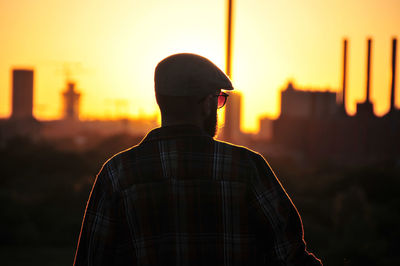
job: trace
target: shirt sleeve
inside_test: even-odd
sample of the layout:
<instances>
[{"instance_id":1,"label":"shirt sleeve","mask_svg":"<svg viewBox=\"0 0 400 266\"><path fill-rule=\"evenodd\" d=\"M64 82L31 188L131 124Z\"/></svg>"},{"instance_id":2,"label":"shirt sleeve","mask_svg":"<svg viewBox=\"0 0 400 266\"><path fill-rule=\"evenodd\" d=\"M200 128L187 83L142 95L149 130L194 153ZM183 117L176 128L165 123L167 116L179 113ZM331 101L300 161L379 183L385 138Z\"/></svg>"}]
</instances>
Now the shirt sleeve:
<instances>
[{"instance_id":1,"label":"shirt sleeve","mask_svg":"<svg viewBox=\"0 0 400 266\"><path fill-rule=\"evenodd\" d=\"M121 221L122 205L118 191L116 191L116 184L113 180L111 167L106 163L97 176L93 185L86 208L83 220L74 261L74 266L89 265L94 265L98 266L105 265L118 265L117 260L121 260L121 250L127 247L123 244L121 229L123 222Z\"/></svg>"},{"instance_id":2,"label":"shirt sleeve","mask_svg":"<svg viewBox=\"0 0 400 266\"><path fill-rule=\"evenodd\" d=\"M268 164L261 155L253 154L253 160L255 169L255 173L251 180L251 192L253 204L256 209L255 211L261 216L259 220L269 233L268 236L273 238L272 245L272 251L265 251L268 257L267 260L274 263L272 265L288 265L292 266L309 265L322 265L320 260L306 250L306 244L304 240L304 235L302 222L299 213L272 170Z\"/></svg>"}]
</instances>

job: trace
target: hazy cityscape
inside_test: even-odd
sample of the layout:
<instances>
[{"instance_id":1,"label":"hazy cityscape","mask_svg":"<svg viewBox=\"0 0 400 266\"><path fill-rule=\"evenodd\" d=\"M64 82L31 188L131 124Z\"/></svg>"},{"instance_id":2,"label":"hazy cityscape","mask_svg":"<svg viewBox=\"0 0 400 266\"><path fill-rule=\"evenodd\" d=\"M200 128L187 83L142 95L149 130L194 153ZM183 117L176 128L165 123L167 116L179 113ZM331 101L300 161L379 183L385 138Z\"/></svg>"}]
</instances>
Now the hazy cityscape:
<instances>
[{"instance_id":1,"label":"hazy cityscape","mask_svg":"<svg viewBox=\"0 0 400 266\"><path fill-rule=\"evenodd\" d=\"M396 39L392 40L391 76L392 81L389 87L378 89L390 90L390 111L382 117L376 117L370 96L372 88L370 84L372 39L368 39L366 55L366 100L357 104L357 115L349 116L346 111L346 93L352 89L347 87L347 39L343 43L343 78L340 93L325 89L298 88L294 82L289 82L281 92L280 103L280 115L277 119L261 118L258 134L246 134L241 131L242 98L246 95L231 92L226 106L223 126L220 130L218 139L246 146L264 155L269 162L302 214L310 250L319 252L318 256L328 265L395 265L399 263L398 245L400 215L398 208L400 201L395 189L400 186L400 110L395 106L396 76ZM40 121L33 116L34 75L33 69L12 69L12 113L10 117L0 120L0 153L3 172L1 181L2 217L3 228L1 234L2 256L6 258L6 263L17 262L13 265L23 265L29 262L33 265L64 265L71 264L86 200L95 175L107 158L121 150L137 144L149 130L159 126L158 117L146 117L134 119L80 120L80 102L84 89L77 89L78 81L67 80L62 94L63 104L63 119L48 121ZM41 256L49 258L47 264L39 260Z\"/></svg>"},{"instance_id":2,"label":"hazy cityscape","mask_svg":"<svg viewBox=\"0 0 400 266\"><path fill-rule=\"evenodd\" d=\"M357 113L353 116L349 116L346 111L347 73L347 52L348 40L343 40L343 74L342 87L339 94L328 90L310 90L306 88L297 88L293 82L289 82L285 89L281 91L280 103L281 109L279 119L260 118L259 123L259 131L256 135L243 133L241 129L242 99L243 95L239 93L231 93L226 109L223 125L219 132L218 139L251 147L270 156L287 155L297 157L305 156L315 159L327 159L344 162L376 160L387 158L397 158L400 154L398 149L400 142L399 138L400 130L399 124L400 114L399 109L395 106L396 56L397 39L392 39L392 62L391 73L392 79L390 87L390 108L388 113L382 117L377 117L374 113L373 103L370 98L371 92L370 80L371 72L371 59L372 39L367 39L367 70L366 77L365 101L357 104ZM63 105L63 119L48 121L40 121L33 117L33 89L34 71L27 69L12 69L12 113L9 119L0 120L0 144L4 146L8 140L16 136L28 138L34 141L44 140L49 141L59 148L85 150L95 145L103 139L120 134L138 137L142 137L151 129L159 126L158 117L141 117L136 119L80 120L80 113L81 92L77 91L75 81L66 80L65 89L62 93Z\"/></svg>"}]
</instances>

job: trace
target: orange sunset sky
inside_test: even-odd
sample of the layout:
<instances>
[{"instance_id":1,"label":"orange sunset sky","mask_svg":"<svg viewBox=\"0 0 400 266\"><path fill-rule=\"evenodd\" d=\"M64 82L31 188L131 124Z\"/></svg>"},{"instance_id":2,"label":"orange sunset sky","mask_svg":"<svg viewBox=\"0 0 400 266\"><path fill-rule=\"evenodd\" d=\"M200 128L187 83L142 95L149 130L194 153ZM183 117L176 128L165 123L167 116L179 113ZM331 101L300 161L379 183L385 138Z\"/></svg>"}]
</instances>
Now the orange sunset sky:
<instances>
[{"instance_id":1,"label":"orange sunset sky","mask_svg":"<svg viewBox=\"0 0 400 266\"><path fill-rule=\"evenodd\" d=\"M153 78L154 68L159 61L170 54L180 52L193 52L207 57L225 70L226 1L209 0L195 1L173 0L111 0L0 0L0 117L8 117L11 112L11 69L15 67L26 67L35 69L34 114L39 120L60 118L62 113L61 92L65 89L66 69L69 69L69 77L77 82L78 90L82 93L81 106L81 118L115 118L122 115L133 117L144 115L149 116L159 112L154 99ZM259 116L276 118L279 114L279 91L291 80L300 88L321 88L336 91L341 90L343 37L349 40L348 54L347 111L354 115L356 103L365 99L366 61L366 38L373 37L371 94L375 113L381 116L388 111L389 105L391 70L391 38L400 38L400 0L338 0L332 1L310 0L235 0L234 7L233 59L232 79L237 90L243 94L243 121L242 126L245 131L257 131ZM400 108L400 86L397 87L396 105ZM400 81L399 60L398 56L397 85ZM114 102L119 102L124 108L115 108Z\"/></svg>"}]
</instances>

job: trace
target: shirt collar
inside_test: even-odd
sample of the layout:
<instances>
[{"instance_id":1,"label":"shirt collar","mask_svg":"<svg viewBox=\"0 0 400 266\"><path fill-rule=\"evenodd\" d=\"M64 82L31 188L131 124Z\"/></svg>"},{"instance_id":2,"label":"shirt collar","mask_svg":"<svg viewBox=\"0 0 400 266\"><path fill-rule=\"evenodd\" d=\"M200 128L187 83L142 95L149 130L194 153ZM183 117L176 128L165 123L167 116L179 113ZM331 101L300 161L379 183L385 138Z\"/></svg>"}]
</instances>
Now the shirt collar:
<instances>
[{"instance_id":1,"label":"shirt collar","mask_svg":"<svg viewBox=\"0 0 400 266\"><path fill-rule=\"evenodd\" d=\"M142 143L145 142L153 141L157 140L174 138L185 137L195 136L202 137L206 137L211 138L206 132L199 127L194 125L187 124L183 124L181 125L175 125L167 126L156 128L150 131L145 137L142 141Z\"/></svg>"}]
</instances>

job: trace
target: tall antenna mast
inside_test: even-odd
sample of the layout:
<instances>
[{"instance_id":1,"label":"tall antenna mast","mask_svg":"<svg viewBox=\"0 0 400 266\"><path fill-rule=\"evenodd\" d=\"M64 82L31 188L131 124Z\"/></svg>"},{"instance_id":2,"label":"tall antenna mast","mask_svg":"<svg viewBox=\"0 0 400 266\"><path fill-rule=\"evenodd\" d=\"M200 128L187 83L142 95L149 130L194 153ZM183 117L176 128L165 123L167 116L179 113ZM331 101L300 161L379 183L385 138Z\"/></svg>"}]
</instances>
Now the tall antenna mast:
<instances>
[{"instance_id":1,"label":"tall antenna mast","mask_svg":"<svg viewBox=\"0 0 400 266\"><path fill-rule=\"evenodd\" d=\"M232 77L232 72L231 74L232 64L232 22L233 4L233 0L228 0L228 8L227 25L227 29L226 58L226 73L231 79Z\"/></svg>"}]
</instances>

